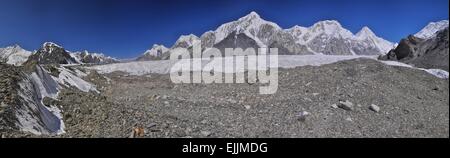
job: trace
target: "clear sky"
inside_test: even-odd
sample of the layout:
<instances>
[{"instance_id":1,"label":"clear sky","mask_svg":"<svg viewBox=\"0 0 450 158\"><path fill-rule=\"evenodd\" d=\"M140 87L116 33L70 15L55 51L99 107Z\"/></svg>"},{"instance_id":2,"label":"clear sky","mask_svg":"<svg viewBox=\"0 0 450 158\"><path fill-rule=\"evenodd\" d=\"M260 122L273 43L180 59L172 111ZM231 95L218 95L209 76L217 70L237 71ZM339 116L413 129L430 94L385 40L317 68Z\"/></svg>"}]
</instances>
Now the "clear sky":
<instances>
[{"instance_id":1,"label":"clear sky","mask_svg":"<svg viewBox=\"0 0 450 158\"><path fill-rule=\"evenodd\" d=\"M256 11L264 19L275 22L285 29L295 25L310 26L317 21L331 19L337 20L346 28L355 33L367 25L379 36L393 42L397 42L406 35L416 33L429 22L448 19L449 11L449 0L0 0L0 47L17 44L29 50L34 50L39 48L44 41L52 41L59 44L72 51L81 50L86 50L103 53L112 56L122 58L130 58L138 56L154 44L163 44L170 48L180 35L193 33L198 36L209 30L215 30L220 24L238 19L252 11Z\"/></svg>"}]
</instances>

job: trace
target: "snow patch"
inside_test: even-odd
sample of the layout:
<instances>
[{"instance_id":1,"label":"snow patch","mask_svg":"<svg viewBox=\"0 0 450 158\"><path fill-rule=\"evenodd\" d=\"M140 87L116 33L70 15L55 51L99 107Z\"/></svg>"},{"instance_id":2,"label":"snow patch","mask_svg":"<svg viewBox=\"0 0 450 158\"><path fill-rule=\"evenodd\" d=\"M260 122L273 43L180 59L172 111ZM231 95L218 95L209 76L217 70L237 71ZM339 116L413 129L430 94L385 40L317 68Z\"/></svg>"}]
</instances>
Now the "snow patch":
<instances>
[{"instance_id":1,"label":"snow patch","mask_svg":"<svg viewBox=\"0 0 450 158\"><path fill-rule=\"evenodd\" d=\"M99 93L99 91L97 91L96 87L90 83L85 81L75 74L80 73L78 74L85 75L85 74L78 70L77 73L69 70L66 68L62 67L57 69L61 72L57 78L52 76L54 80L63 85L67 87L71 87L71 86L75 87L80 90L84 92L89 92L91 91Z\"/></svg>"}]
</instances>

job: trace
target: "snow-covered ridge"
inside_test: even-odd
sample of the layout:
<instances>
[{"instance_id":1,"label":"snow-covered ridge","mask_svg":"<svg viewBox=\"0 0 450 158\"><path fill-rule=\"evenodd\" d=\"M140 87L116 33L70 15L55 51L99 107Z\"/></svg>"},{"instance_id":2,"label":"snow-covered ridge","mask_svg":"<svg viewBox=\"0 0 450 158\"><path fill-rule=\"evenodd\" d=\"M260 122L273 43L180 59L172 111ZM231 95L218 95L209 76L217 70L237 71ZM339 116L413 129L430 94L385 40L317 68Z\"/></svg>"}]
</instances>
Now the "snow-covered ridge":
<instances>
[{"instance_id":1,"label":"snow-covered ridge","mask_svg":"<svg viewBox=\"0 0 450 158\"><path fill-rule=\"evenodd\" d=\"M65 133L64 129L65 127L60 109L55 105L44 105L42 100L46 97L57 99L60 90L64 88L74 87L84 92L95 92L100 93L96 90L95 86L81 79L82 76L87 75L79 71L73 71L63 67L56 68L59 72L59 77L51 76L49 72L40 66L36 66L36 71L26 76L23 81L19 83L20 87L18 91L21 101L24 105L16 111L18 122L17 126L23 131L30 132L37 135L44 134L61 134Z\"/></svg>"},{"instance_id":2,"label":"snow-covered ridge","mask_svg":"<svg viewBox=\"0 0 450 158\"><path fill-rule=\"evenodd\" d=\"M230 34L235 31L237 32L235 33L244 33L251 38L252 38L256 41L263 41L257 37L257 34L261 31L268 31L266 30L262 30L263 28L269 26L273 28L271 29L277 30L281 30L281 27L277 25L278 24L262 19L256 12L252 12L247 15L238 19L237 21L234 21L226 23L220 26L214 31L215 39L215 43L218 43L224 39Z\"/></svg>"},{"instance_id":3,"label":"snow-covered ridge","mask_svg":"<svg viewBox=\"0 0 450 158\"><path fill-rule=\"evenodd\" d=\"M394 48L395 44L375 35L375 33L367 27L363 27L356 35L346 29L336 20L328 20L320 21L308 27L305 27L296 25L291 28L285 29L273 22L265 20L255 12L250 13L236 20L220 25L217 29L203 33L199 38L194 35L184 35L179 38L171 48L172 49L179 47L187 48L191 46L193 41L200 39L203 47L207 48L219 43L233 33L242 34L254 40L258 47L267 47L275 43L279 47L287 48L289 52L286 54L320 54L345 55L377 55L384 54ZM146 54L150 52L157 52L150 49ZM169 51L161 51L164 52L171 52Z\"/></svg>"},{"instance_id":4,"label":"snow-covered ridge","mask_svg":"<svg viewBox=\"0 0 450 158\"><path fill-rule=\"evenodd\" d=\"M168 51L169 51L169 49L163 45L154 44L152 48L151 49L144 52L144 55L148 55L158 57L156 56L161 56L163 52L164 53Z\"/></svg>"},{"instance_id":5,"label":"snow-covered ridge","mask_svg":"<svg viewBox=\"0 0 450 158\"><path fill-rule=\"evenodd\" d=\"M119 60L115 58L108 56L102 53L93 53L89 52L86 50L79 52L69 52L70 56L75 59L78 64L88 63L101 64L105 64L110 63L119 62Z\"/></svg>"},{"instance_id":6,"label":"snow-covered ridge","mask_svg":"<svg viewBox=\"0 0 450 158\"><path fill-rule=\"evenodd\" d=\"M434 36L436 32L440 31L449 26L449 21L447 20L444 20L436 22L431 22L421 30L413 36L424 39L428 39Z\"/></svg>"},{"instance_id":7,"label":"snow-covered ridge","mask_svg":"<svg viewBox=\"0 0 450 158\"><path fill-rule=\"evenodd\" d=\"M51 42L45 42L42 46L42 47L46 52L51 53L57 48L63 49L64 48L55 43Z\"/></svg>"},{"instance_id":8,"label":"snow-covered ridge","mask_svg":"<svg viewBox=\"0 0 450 158\"><path fill-rule=\"evenodd\" d=\"M15 46L11 46L4 48L0 48L0 60L12 65L19 66L26 62L28 58L28 57L33 53L22 48L18 45L13 45Z\"/></svg>"},{"instance_id":9,"label":"snow-covered ridge","mask_svg":"<svg viewBox=\"0 0 450 158\"><path fill-rule=\"evenodd\" d=\"M177 40L172 48L180 47L187 48L193 45L193 43L195 40L199 40L199 37L198 37L193 34L188 34L190 35L184 35L180 36L178 40Z\"/></svg>"}]
</instances>

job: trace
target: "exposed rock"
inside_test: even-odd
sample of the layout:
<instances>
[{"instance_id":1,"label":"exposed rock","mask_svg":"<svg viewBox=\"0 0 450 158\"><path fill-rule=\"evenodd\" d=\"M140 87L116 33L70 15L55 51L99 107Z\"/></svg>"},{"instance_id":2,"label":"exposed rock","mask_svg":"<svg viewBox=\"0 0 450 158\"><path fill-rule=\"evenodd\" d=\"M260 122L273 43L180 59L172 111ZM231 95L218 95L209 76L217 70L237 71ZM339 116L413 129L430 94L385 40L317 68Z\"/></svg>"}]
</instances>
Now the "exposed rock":
<instances>
[{"instance_id":1,"label":"exposed rock","mask_svg":"<svg viewBox=\"0 0 450 158\"><path fill-rule=\"evenodd\" d=\"M397 47L389 52L385 56L381 56L380 59L385 60L397 60L417 67L429 69L440 69L444 70L449 71L449 31L448 27L443 30L437 32L436 35L428 39L421 39L411 35L406 38L407 39L402 39Z\"/></svg>"},{"instance_id":2,"label":"exposed rock","mask_svg":"<svg viewBox=\"0 0 450 158\"><path fill-rule=\"evenodd\" d=\"M348 101L339 101L338 107L343 109L349 111L353 110L353 103L351 103L351 102L347 100Z\"/></svg>"},{"instance_id":3,"label":"exposed rock","mask_svg":"<svg viewBox=\"0 0 450 158\"><path fill-rule=\"evenodd\" d=\"M307 120L306 119L310 114L310 113L306 111L303 111L301 112L297 115L298 119L298 120L303 122Z\"/></svg>"},{"instance_id":4,"label":"exposed rock","mask_svg":"<svg viewBox=\"0 0 450 158\"><path fill-rule=\"evenodd\" d=\"M375 112L379 112L380 111L380 107L374 104L371 104L369 107L369 109Z\"/></svg>"},{"instance_id":5,"label":"exposed rock","mask_svg":"<svg viewBox=\"0 0 450 158\"><path fill-rule=\"evenodd\" d=\"M339 108L336 104L332 104L331 107L335 109Z\"/></svg>"}]
</instances>

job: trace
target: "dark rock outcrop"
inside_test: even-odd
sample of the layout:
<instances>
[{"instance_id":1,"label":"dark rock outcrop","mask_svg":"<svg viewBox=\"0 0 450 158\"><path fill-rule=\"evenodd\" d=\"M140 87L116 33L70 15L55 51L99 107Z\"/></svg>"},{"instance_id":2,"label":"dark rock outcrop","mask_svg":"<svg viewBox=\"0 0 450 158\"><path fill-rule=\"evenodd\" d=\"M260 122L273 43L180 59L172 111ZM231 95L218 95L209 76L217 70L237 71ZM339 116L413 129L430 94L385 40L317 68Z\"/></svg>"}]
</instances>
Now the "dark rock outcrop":
<instances>
[{"instance_id":1,"label":"dark rock outcrop","mask_svg":"<svg viewBox=\"0 0 450 158\"><path fill-rule=\"evenodd\" d=\"M397 47L389 52L384 56L382 56L378 59L385 60L393 60L402 62L413 65L417 67L429 69L442 69L448 71L449 69L449 31L448 27L438 32L431 38L426 40L415 37L411 35L404 39L402 39Z\"/></svg>"},{"instance_id":2,"label":"dark rock outcrop","mask_svg":"<svg viewBox=\"0 0 450 158\"><path fill-rule=\"evenodd\" d=\"M77 61L62 47L61 47L54 43L48 42L47 42L43 44L43 46L36 53L32 54L29 58L25 63L25 65L28 64L32 63L43 64L70 64L77 63Z\"/></svg>"}]
</instances>

